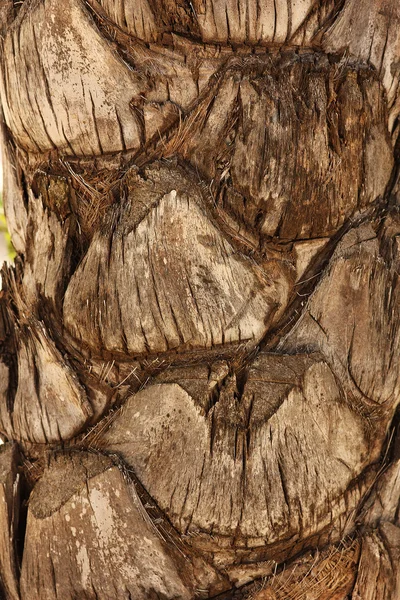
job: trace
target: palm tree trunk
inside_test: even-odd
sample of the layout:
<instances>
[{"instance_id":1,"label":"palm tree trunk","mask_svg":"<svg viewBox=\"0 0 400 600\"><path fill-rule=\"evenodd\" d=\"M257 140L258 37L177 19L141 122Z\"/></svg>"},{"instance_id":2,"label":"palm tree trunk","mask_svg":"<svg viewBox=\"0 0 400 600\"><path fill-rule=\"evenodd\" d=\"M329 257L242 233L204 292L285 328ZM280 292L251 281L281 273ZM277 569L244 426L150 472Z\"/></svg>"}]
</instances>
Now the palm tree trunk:
<instances>
[{"instance_id":1,"label":"palm tree trunk","mask_svg":"<svg viewBox=\"0 0 400 600\"><path fill-rule=\"evenodd\" d=\"M17 258L13 267L3 267L0 297L0 431L4 441L0 454L0 595L8 600L219 599L393 600L400 596L400 451L397 407L400 399L399 218L400 9L396 0L67 0L4 0L0 3L2 136L5 211Z\"/></svg>"}]
</instances>

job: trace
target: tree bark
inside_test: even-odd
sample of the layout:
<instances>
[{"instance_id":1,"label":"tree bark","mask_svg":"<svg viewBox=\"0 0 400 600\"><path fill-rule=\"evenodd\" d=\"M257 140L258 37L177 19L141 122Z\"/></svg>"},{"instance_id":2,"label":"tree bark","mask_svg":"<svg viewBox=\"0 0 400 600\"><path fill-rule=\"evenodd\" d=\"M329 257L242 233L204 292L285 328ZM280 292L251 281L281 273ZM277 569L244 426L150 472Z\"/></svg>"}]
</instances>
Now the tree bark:
<instances>
[{"instance_id":1,"label":"tree bark","mask_svg":"<svg viewBox=\"0 0 400 600\"><path fill-rule=\"evenodd\" d=\"M400 333L400 178L400 9L396 0L67 0L0 1L2 138L5 210L17 258L13 267L3 267L0 297L0 432L5 442L0 451L0 596L12 600L133 600L210 598L260 600L393 600L400 597L400 372L399 361Z\"/></svg>"}]
</instances>

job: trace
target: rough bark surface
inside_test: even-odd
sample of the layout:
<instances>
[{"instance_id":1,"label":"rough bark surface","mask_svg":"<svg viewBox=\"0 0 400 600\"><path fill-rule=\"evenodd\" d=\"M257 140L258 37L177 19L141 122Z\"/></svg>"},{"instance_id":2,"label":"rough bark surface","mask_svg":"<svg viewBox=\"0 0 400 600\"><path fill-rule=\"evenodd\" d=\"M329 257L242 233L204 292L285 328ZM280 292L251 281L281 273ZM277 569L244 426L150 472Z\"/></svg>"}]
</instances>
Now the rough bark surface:
<instances>
[{"instance_id":1,"label":"rough bark surface","mask_svg":"<svg viewBox=\"0 0 400 600\"><path fill-rule=\"evenodd\" d=\"M0 597L12 600L188 600L196 598L263 600L394 600L400 596L400 365L400 212L400 92L400 12L396 0L67 0L0 1L0 91L5 210L17 256L14 266L3 267L0 297L0 433L5 442L0 451Z\"/></svg>"}]
</instances>

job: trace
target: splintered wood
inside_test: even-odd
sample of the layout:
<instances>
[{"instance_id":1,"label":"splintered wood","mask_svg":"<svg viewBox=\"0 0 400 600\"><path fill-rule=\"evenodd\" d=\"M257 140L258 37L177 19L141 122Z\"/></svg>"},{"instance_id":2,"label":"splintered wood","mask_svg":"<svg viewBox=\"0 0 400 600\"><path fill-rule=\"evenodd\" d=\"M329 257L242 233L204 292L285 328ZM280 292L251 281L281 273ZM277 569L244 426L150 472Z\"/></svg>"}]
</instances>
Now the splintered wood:
<instances>
[{"instance_id":1,"label":"splintered wood","mask_svg":"<svg viewBox=\"0 0 400 600\"><path fill-rule=\"evenodd\" d=\"M361 555L357 579L352 597L355 600L391 600L400 596L400 576L399 572L400 556L400 527L388 522L383 522L380 526L377 531L368 532L363 538Z\"/></svg>"},{"instance_id":2,"label":"splintered wood","mask_svg":"<svg viewBox=\"0 0 400 600\"><path fill-rule=\"evenodd\" d=\"M0 448L0 599L13 600L392 600L400 598L400 362L400 199L399 154L400 9L396 0L23 0L0 1L0 112L4 181L4 205L17 257L15 265L2 268L0 298L0 437L5 443Z\"/></svg>"}]
</instances>

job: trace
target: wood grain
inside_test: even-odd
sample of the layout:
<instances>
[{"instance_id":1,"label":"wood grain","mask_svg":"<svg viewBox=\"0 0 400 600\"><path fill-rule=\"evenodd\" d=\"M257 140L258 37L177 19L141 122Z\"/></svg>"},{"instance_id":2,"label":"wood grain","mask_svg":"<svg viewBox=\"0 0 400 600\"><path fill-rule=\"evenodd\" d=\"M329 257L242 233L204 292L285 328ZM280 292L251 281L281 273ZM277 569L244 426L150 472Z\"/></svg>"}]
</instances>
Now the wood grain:
<instances>
[{"instance_id":1,"label":"wood grain","mask_svg":"<svg viewBox=\"0 0 400 600\"><path fill-rule=\"evenodd\" d=\"M94 349L101 347L108 351L134 355L192 348L209 348L223 344L247 342L256 343L282 311L289 286L282 271L271 275L239 252L211 221L202 191L193 178L180 170L160 164L147 169L142 178L133 179L128 185L125 203L116 211L111 208L104 227L94 237L88 252L69 284L64 301L64 323L73 335ZM236 284L239 279L242 283L239 289Z\"/></svg>"},{"instance_id":2,"label":"wood grain","mask_svg":"<svg viewBox=\"0 0 400 600\"><path fill-rule=\"evenodd\" d=\"M361 418L342 402L340 390L327 364L317 357L260 355L250 372L241 400L238 399L234 378L228 376L207 412L202 406L202 397L208 386L203 379L204 393L190 395L186 390L187 380L181 386L178 374L174 378L177 383L154 383L130 398L100 441L101 447L119 453L132 468L151 495L182 534L203 533L210 535L209 547L221 545L229 553L227 544L243 548L278 545L289 538L302 540L331 526L349 511L351 504L359 502L362 486L343 496L368 463L368 444ZM337 525L341 535L346 528L345 521ZM177 463L181 466L176 471L172 466Z\"/></svg>"},{"instance_id":3,"label":"wood grain","mask_svg":"<svg viewBox=\"0 0 400 600\"><path fill-rule=\"evenodd\" d=\"M180 578L176 567L159 535L144 511L133 485L128 482L116 466L107 458L83 453L63 456L55 459L33 491L28 512L27 539L22 566L21 581L21 598L28 600L38 599L55 600L62 594L66 598L95 598L105 600L114 597L125 599L134 598L146 600L159 597L171 599L188 599L192 596Z\"/></svg>"},{"instance_id":4,"label":"wood grain","mask_svg":"<svg viewBox=\"0 0 400 600\"><path fill-rule=\"evenodd\" d=\"M0 521L1 525L0 529L1 533L0 538L0 589L5 598L12 600L19 600L19 560L17 552L17 536L20 514L20 475L18 472L18 464L20 459L16 444L6 444L0 448Z\"/></svg>"}]
</instances>

